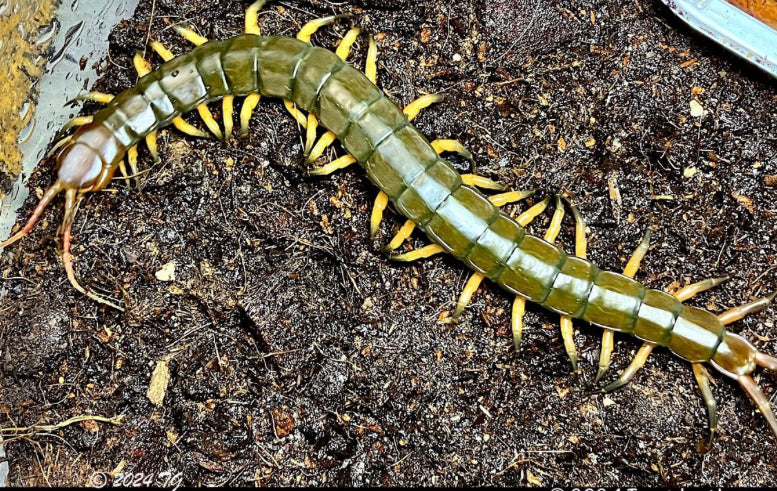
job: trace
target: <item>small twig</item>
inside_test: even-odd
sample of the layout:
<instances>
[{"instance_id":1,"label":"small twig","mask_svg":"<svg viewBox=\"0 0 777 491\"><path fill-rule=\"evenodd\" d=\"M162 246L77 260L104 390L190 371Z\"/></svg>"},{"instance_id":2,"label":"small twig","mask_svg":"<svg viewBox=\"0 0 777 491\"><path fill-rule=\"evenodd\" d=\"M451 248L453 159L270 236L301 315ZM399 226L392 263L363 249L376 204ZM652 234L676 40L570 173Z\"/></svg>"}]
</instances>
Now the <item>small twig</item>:
<instances>
[{"instance_id":1,"label":"small twig","mask_svg":"<svg viewBox=\"0 0 777 491\"><path fill-rule=\"evenodd\" d=\"M110 418L99 416L76 416L69 419L53 425L33 425L26 427L18 427L0 428L0 435L7 435L18 436L25 433L27 437L37 433L52 432L65 427L80 422L89 421L109 423L117 426L121 425L124 414Z\"/></svg>"},{"instance_id":2,"label":"small twig","mask_svg":"<svg viewBox=\"0 0 777 491\"><path fill-rule=\"evenodd\" d=\"M156 5L156 0L153 0L152 4L147 33L146 39L144 43L143 56L145 58L150 39L153 20L155 15Z\"/></svg>"}]
</instances>

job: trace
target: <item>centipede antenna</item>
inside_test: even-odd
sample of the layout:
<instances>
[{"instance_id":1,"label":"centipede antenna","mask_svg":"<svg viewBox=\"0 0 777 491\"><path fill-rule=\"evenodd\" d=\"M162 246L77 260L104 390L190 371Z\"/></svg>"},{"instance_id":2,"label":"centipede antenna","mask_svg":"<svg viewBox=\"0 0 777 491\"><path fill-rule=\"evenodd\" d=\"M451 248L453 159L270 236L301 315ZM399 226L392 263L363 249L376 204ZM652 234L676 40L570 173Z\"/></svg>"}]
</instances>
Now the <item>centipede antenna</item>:
<instances>
[{"instance_id":1,"label":"centipede antenna","mask_svg":"<svg viewBox=\"0 0 777 491\"><path fill-rule=\"evenodd\" d=\"M770 406L768 399L751 377L747 375L740 375L737 380L743 388L753 400L769 425L774 435L777 436L777 420Z\"/></svg>"},{"instance_id":2,"label":"centipede antenna","mask_svg":"<svg viewBox=\"0 0 777 491\"><path fill-rule=\"evenodd\" d=\"M72 226L77 208L77 189L68 189L66 192L65 215L63 222L63 228L62 243L63 251L62 258L67 276L71 284L76 290L99 303L103 304L123 312L125 309L117 305L91 291L84 288L76 279L73 267L72 255L70 251L71 247L71 234Z\"/></svg>"},{"instance_id":3,"label":"centipede antenna","mask_svg":"<svg viewBox=\"0 0 777 491\"><path fill-rule=\"evenodd\" d=\"M58 181L46 191L23 228L4 242L0 243L0 248L6 247L16 242L28 234L37 222L46 207L58 193L62 191L63 187L60 181Z\"/></svg>"}]
</instances>

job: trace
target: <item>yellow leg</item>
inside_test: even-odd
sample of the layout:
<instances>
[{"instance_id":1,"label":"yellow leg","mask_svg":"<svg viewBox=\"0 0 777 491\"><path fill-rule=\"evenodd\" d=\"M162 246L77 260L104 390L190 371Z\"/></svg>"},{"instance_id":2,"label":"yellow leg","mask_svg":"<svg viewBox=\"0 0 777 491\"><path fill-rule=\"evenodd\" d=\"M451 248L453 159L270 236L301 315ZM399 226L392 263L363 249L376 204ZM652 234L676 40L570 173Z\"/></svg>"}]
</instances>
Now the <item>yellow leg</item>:
<instances>
[{"instance_id":1,"label":"yellow leg","mask_svg":"<svg viewBox=\"0 0 777 491\"><path fill-rule=\"evenodd\" d=\"M201 104L197 106L197 110L201 118L210 131L215 135L217 139L222 140L224 139L223 135L219 126L206 104Z\"/></svg>"},{"instance_id":2,"label":"yellow leg","mask_svg":"<svg viewBox=\"0 0 777 491\"><path fill-rule=\"evenodd\" d=\"M200 35L193 30L179 25L172 26L175 31L185 39L195 45L199 46L207 42L208 39Z\"/></svg>"},{"instance_id":3,"label":"yellow leg","mask_svg":"<svg viewBox=\"0 0 777 491\"><path fill-rule=\"evenodd\" d=\"M777 420L771 408L769 400L750 376L746 375L740 375L737 380L738 380L740 384L756 404L763 417L765 418L773 433L777 436Z\"/></svg>"},{"instance_id":4,"label":"yellow leg","mask_svg":"<svg viewBox=\"0 0 777 491\"><path fill-rule=\"evenodd\" d=\"M260 94L256 93L248 95L245 99L242 106L240 115L241 127L241 136L247 136L249 129L249 125L252 114L255 108L258 104L261 98Z\"/></svg>"},{"instance_id":5,"label":"yellow leg","mask_svg":"<svg viewBox=\"0 0 777 491\"><path fill-rule=\"evenodd\" d=\"M172 120L173 126L181 132L194 137L210 138L209 134L199 129L187 122L181 117L177 117Z\"/></svg>"},{"instance_id":6,"label":"yellow leg","mask_svg":"<svg viewBox=\"0 0 777 491\"><path fill-rule=\"evenodd\" d=\"M318 122L316 118L313 114L309 114L308 116L306 138L306 142L304 151L305 155L309 155L313 147L314 147L317 134Z\"/></svg>"},{"instance_id":7,"label":"yellow leg","mask_svg":"<svg viewBox=\"0 0 777 491\"><path fill-rule=\"evenodd\" d=\"M168 61L174 58L175 56L174 54L158 41L151 41L150 46L164 61Z\"/></svg>"},{"instance_id":8,"label":"yellow leg","mask_svg":"<svg viewBox=\"0 0 777 491\"><path fill-rule=\"evenodd\" d=\"M307 116L303 112L296 108L296 106L293 101L288 100L284 100L284 105L289 113L294 117L298 124L304 128L307 128L308 120Z\"/></svg>"},{"instance_id":9,"label":"yellow leg","mask_svg":"<svg viewBox=\"0 0 777 491\"><path fill-rule=\"evenodd\" d=\"M436 244L431 244L424 247L403 254L388 256L393 260L403 262L410 262L434 256L435 255L444 252L444 249L440 246Z\"/></svg>"},{"instance_id":10,"label":"yellow leg","mask_svg":"<svg viewBox=\"0 0 777 491\"><path fill-rule=\"evenodd\" d=\"M616 381L603 388L602 392L607 393L621 387L629 382L640 368L642 368L653 349L654 345L645 342L641 347L628 367L624 370Z\"/></svg>"},{"instance_id":11,"label":"yellow leg","mask_svg":"<svg viewBox=\"0 0 777 491\"><path fill-rule=\"evenodd\" d=\"M706 451L709 450L714 438L717 428L718 417L717 416L717 404L710 387L710 382L711 378L708 372L702 363L693 363L692 366L695 378L700 390L707 409L709 422L710 435L708 444L702 445L702 449Z\"/></svg>"},{"instance_id":12,"label":"yellow leg","mask_svg":"<svg viewBox=\"0 0 777 491\"><path fill-rule=\"evenodd\" d=\"M224 123L224 139L225 141L230 139L233 131L234 122L233 118L234 108L234 96L228 95L223 97L222 102L222 108Z\"/></svg>"},{"instance_id":13,"label":"yellow leg","mask_svg":"<svg viewBox=\"0 0 777 491\"><path fill-rule=\"evenodd\" d=\"M114 99L114 95L109 94L95 91L79 96L74 99L76 101L88 100L104 104L108 104Z\"/></svg>"},{"instance_id":14,"label":"yellow leg","mask_svg":"<svg viewBox=\"0 0 777 491\"><path fill-rule=\"evenodd\" d=\"M567 200L567 202L572 212L575 222L575 255L580 258L586 258L587 254L586 224L581 214L576 206Z\"/></svg>"},{"instance_id":15,"label":"yellow leg","mask_svg":"<svg viewBox=\"0 0 777 491\"><path fill-rule=\"evenodd\" d=\"M647 229L640 242L627 263L623 271L624 275L632 279L639 268L641 263L649 249L651 233L651 229ZM611 357L614 350L614 331L605 329L602 339L602 344L599 361L599 365L595 381L598 382L606 373L609 369L611 362Z\"/></svg>"},{"instance_id":16,"label":"yellow leg","mask_svg":"<svg viewBox=\"0 0 777 491\"><path fill-rule=\"evenodd\" d=\"M482 273L473 273L466 284L458 300L452 318L454 322L458 321L461 314L471 300L472 296L477 290L485 277Z\"/></svg>"},{"instance_id":17,"label":"yellow leg","mask_svg":"<svg viewBox=\"0 0 777 491\"><path fill-rule=\"evenodd\" d=\"M72 140L73 135L70 135L58 141L46 155L46 158L49 158L55 154L62 146L66 144Z\"/></svg>"},{"instance_id":18,"label":"yellow leg","mask_svg":"<svg viewBox=\"0 0 777 491\"><path fill-rule=\"evenodd\" d=\"M138 151L137 144L128 150L127 155L127 161L131 172L133 176L138 174ZM129 179L125 181L127 188L131 187ZM125 175L124 178L129 177ZM124 163L122 160L122 164Z\"/></svg>"},{"instance_id":19,"label":"yellow leg","mask_svg":"<svg viewBox=\"0 0 777 491\"><path fill-rule=\"evenodd\" d=\"M614 350L614 339L615 331L606 328L603 332L600 353L598 370L595 379L595 383L599 382L609 369L611 362L612 354Z\"/></svg>"},{"instance_id":20,"label":"yellow leg","mask_svg":"<svg viewBox=\"0 0 777 491\"><path fill-rule=\"evenodd\" d=\"M245 33L251 34L260 35L260 28L258 24L258 12L266 2L266 0L260 0L253 3L247 8L245 16Z\"/></svg>"},{"instance_id":21,"label":"yellow leg","mask_svg":"<svg viewBox=\"0 0 777 491\"><path fill-rule=\"evenodd\" d=\"M365 66L365 75L373 84L377 84L377 58L378 52L376 43L374 38L371 34L369 37L369 44L367 56Z\"/></svg>"},{"instance_id":22,"label":"yellow leg","mask_svg":"<svg viewBox=\"0 0 777 491\"><path fill-rule=\"evenodd\" d=\"M698 294L719 285L731 278L727 274L726 276L715 278L711 278L683 287L672 295L681 302L683 302L692 298Z\"/></svg>"},{"instance_id":23,"label":"yellow leg","mask_svg":"<svg viewBox=\"0 0 777 491\"><path fill-rule=\"evenodd\" d=\"M573 372L578 372L578 356L574 340L574 327L571 317L562 314L560 321L560 329L564 345L572 366ZM549 227L544 238L550 243L554 242L560 232L562 220L565 214L563 204L560 197L556 195L556 208Z\"/></svg>"},{"instance_id":24,"label":"yellow leg","mask_svg":"<svg viewBox=\"0 0 777 491\"><path fill-rule=\"evenodd\" d=\"M123 178L129 187L129 176L126 165L124 160L119 161L119 170Z\"/></svg>"},{"instance_id":25,"label":"yellow leg","mask_svg":"<svg viewBox=\"0 0 777 491\"><path fill-rule=\"evenodd\" d=\"M323 135L313 147L308 156L306 160L306 165L314 162L323 155L324 151L335 141L336 137L334 133L329 131Z\"/></svg>"},{"instance_id":26,"label":"yellow leg","mask_svg":"<svg viewBox=\"0 0 777 491\"><path fill-rule=\"evenodd\" d=\"M520 353L520 349L522 340L523 324L523 318L525 314L526 299L520 296L516 296L513 304L511 320L511 325L514 347L516 354Z\"/></svg>"},{"instance_id":27,"label":"yellow leg","mask_svg":"<svg viewBox=\"0 0 777 491\"><path fill-rule=\"evenodd\" d=\"M547 208L550 198L546 197L542 202L536 204L524 212L516 218L516 222L522 226L525 227Z\"/></svg>"},{"instance_id":28,"label":"yellow leg","mask_svg":"<svg viewBox=\"0 0 777 491\"><path fill-rule=\"evenodd\" d=\"M73 118L64 125L61 131L66 131L74 127L83 126L89 124L93 122L94 118L93 116L79 116Z\"/></svg>"},{"instance_id":29,"label":"yellow leg","mask_svg":"<svg viewBox=\"0 0 777 491\"><path fill-rule=\"evenodd\" d=\"M155 163L160 162L160 158L158 149L157 138L158 134L157 131L153 131L146 136L145 141Z\"/></svg>"},{"instance_id":30,"label":"yellow leg","mask_svg":"<svg viewBox=\"0 0 777 491\"><path fill-rule=\"evenodd\" d=\"M136 71L141 78L151 72L151 66L149 62L143 58L141 53L137 52L136 53L133 58L133 64ZM153 49L153 42L152 47Z\"/></svg>"},{"instance_id":31,"label":"yellow leg","mask_svg":"<svg viewBox=\"0 0 777 491\"><path fill-rule=\"evenodd\" d=\"M444 98L443 94L427 94L418 98L406 106L403 111L410 122L424 109L435 103L443 102Z\"/></svg>"},{"instance_id":32,"label":"yellow leg","mask_svg":"<svg viewBox=\"0 0 777 491\"><path fill-rule=\"evenodd\" d=\"M390 243L383 248L384 251L392 251L396 249L401 246L404 241L410 237L415 228L415 223L410 220L407 220L400 229L390 242Z\"/></svg>"},{"instance_id":33,"label":"yellow leg","mask_svg":"<svg viewBox=\"0 0 777 491\"><path fill-rule=\"evenodd\" d=\"M731 309L719 315L718 318L722 324L727 325L741 319L745 316L763 309L777 296L777 292L770 295Z\"/></svg>"},{"instance_id":34,"label":"yellow leg","mask_svg":"<svg viewBox=\"0 0 777 491\"><path fill-rule=\"evenodd\" d=\"M464 184L469 186L492 190L500 191L504 191L506 187L488 178L480 176L473 174L462 174L461 177Z\"/></svg>"},{"instance_id":35,"label":"yellow leg","mask_svg":"<svg viewBox=\"0 0 777 491\"><path fill-rule=\"evenodd\" d=\"M556 196L556 208L547 231L544 238L547 242L551 243L555 242L555 240L560 232L561 223L565 214L563 206L560 197Z\"/></svg>"},{"instance_id":36,"label":"yellow leg","mask_svg":"<svg viewBox=\"0 0 777 491\"><path fill-rule=\"evenodd\" d=\"M473 160L473 156L469 150L464 147L461 143L456 140L436 140L431 142L431 145L438 154L446 152L458 153L458 154L471 161Z\"/></svg>"},{"instance_id":37,"label":"yellow leg","mask_svg":"<svg viewBox=\"0 0 777 491\"><path fill-rule=\"evenodd\" d=\"M633 278L637 271L649 248L651 234L651 230L647 229L637 248L635 250L624 269L623 274L629 278Z\"/></svg>"},{"instance_id":38,"label":"yellow leg","mask_svg":"<svg viewBox=\"0 0 777 491\"><path fill-rule=\"evenodd\" d=\"M375 238L379 230L380 224L382 220L383 214L388 204L389 199L385 192L381 191L377 196L372 210L370 222L370 235L371 239Z\"/></svg>"},{"instance_id":39,"label":"yellow leg","mask_svg":"<svg viewBox=\"0 0 777 491\"><path fill-rule=\"evenodd\" d=\"M355 163L356 159L350 155L345 155L325 165L315 169L309 171L310 174L319 176L331 174L331 173L349 166Z\"/></svg>"},{"instance_id":40,"label":"yellow leg","mask_svg":"<svg viewBox=\"0 0 777 491\"><path fill-rule=\"evenodd\" d=\"M560 329L566 352L570 360L572 367L572 371L576 373L579 372L579 368L578 363L579 359L574 341L574 328L572 318L566 315L562 315L560 319Z\"/></svg>"},{"instance_id":41,"label":"yellow leg","mask_svg":"<svg viewBox=\"0 0 777 491\"><path fill-rule=\"evenodd\" d=\"M346 34L341 41L336 51L336 55L341 59L345 61L348 56L350 52L351 48L362 31L360 28L351 28Z\"/></svg>"},{"instance_id":42,"label":"yellow leg","mask_svg":"<svg viewBox=\"0 0 777 491\"><path fill-rule=\"evenodd\" d=\"M312 20L305 24L301 30L297 34L297 39L306 43L310 43L312 35L322 27L330 24L336 20L339 16L329 16L323 18Z\"/></svg>"},{"instance_id":43,"label":"yellow leg","mask_svg":"<svg viewBox=\"0 0 777 491\"><path fill-rule=\"evenodd\" d=\"M521 191L512 191L490 196L489 199L496 207L501 207L507 204L517 202L525 199L531 196L535 193L535 190L525 190Z\"/></svg>"}]
</instances>

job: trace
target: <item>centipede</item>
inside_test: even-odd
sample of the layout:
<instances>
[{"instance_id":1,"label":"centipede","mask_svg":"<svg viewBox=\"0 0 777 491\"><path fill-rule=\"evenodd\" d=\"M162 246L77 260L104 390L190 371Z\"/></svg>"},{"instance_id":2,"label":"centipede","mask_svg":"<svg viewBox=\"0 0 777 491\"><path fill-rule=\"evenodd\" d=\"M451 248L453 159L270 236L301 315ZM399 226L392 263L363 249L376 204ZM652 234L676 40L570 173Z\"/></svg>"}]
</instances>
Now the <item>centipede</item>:
<instances>
[{"instance_id":1,"label":"centipede","mask_svg":"<svg viewBox=\"0 0 777 491\"><path fill-rule=\"evenodd\" d=\"M376 84L378 47L370 35L364 71L346 61L356 39L367 34L357 27L348 31L335 52L311 44L311 37L323 27L343 18L335 15L308 22L295 37L265 35L260 31L259 16L267 0L256 1L246 9L244 33L225 40L208 40L191 29L176 24L175 29L196 47L176 56L157 40L150 43L153 51L165 61L155 70L140 53L133 59L140 81L117 95L93 92L83 97L106 105L91 116L78 116L66 126L76 130L55 145L57 176L22 227L0 246L5 249L29 234L49 204L64 193L64 217L61 230L61 258L66 275L73 288L95 301L122 311L122 306L80 284L73 266L72 229L79 202L84 196L107 188L117 172L127 177L138 172L138 145L145 144L153 158L160 159L156 134L170 124L187 135L229 140L235 132L235 116L239 121L239 134L247 134L253 113L262 98L280 99L304 132L306 164L316 163L337 140L347 153L308 172L321 177L356 164L379 190L369 219L370 237L376 239L386 209L391 206L407 220L384 248L392 261L411 262L446 253L463 262L472 272L451 316L456 322L484 280L489 280L514 297L510 324L515 352L520 351L527 301L559 314L561 335L574 372L578 369L578 356L573 337L574 318L604 329L596 382L606 374L610 366L616 332L629 335L643 342L632 361L616 380L600 390L607 393L629 383L655 349L661 347L690 364L707 409L711 442L718 428L717 404L711 390L708 366L740 384L777 437L777 421L766 395L752 378L757 368L777 371L777 358L758 350L751 342L725 327L765 307L775 298L775 293L718 314L685 304L687 300L722 283L727 277L709 278L684 287L671 294L647 287L633 279L650 245L649 229L621 273L602 270L586 258L586 225L581 213L568 197L556 196L553 217L543 238L529 233L526 227L550 205L553 197L544 198L513 219L501 207L530 198L535 190L508 191L496 181L476 174L460 174L443 155L452 152L469 159L473 156L458 140L429 140L411 123L418 113L444 97L428 93L401 109ZM574 219L575 252L571 255L554 245L567 209ZM417 228L432 244L406 252L396 252ZM196 110L208 130L201 130L181 117ZM221 102L223 126L218 123L207 105ZM241 100L240 111L235 111L235 102Z\"/></svg>"}]
</instances>

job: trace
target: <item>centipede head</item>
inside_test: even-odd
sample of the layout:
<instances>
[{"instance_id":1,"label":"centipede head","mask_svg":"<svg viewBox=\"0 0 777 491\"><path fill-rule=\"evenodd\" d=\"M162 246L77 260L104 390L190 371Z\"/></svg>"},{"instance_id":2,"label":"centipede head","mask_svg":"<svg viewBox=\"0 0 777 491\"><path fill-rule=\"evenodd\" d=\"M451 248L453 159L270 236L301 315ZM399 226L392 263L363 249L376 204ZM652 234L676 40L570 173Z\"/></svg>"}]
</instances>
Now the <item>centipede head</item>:
<instances>
[{"instance_id":1,"label":"centipede head","mask_svg":"<svg viewBox=\"0 0 777 491\"><path fill-rule=\"evenodd\" d=\"M101 303L108 305L121 311L124 309L82 287L75 277L71 251L71 231L78 205L79 197L82 193L99 189L111 178L110 172L106 172L100 156L90 147L86 145L69 141L62 148L57 157L58 179L43 195L30 217L22 228L8 239L0 244L0 248L4 248L16 242L29 234L48 205L59 193L65 191L65 209L62 227L62 259L69 280L76 290Z\"/></svg>"},{"instance_id":2,"label":"centipede head","mask_svg":"<svg viewBox=\"0 0 777 491\"><path fill-rule=\"evenodd\" d=\"M39 219L45 209L60 192L65 191L74 195L80 190L85 192L92 189L100 176L103 168L103 164L99 156L93 149L86 145L74 142L73 139L67 139L59 151L57 158L58 179L44 194L25 225L15 234L0 244L0 248L4 248L27 236ZM66 204L66 221L68 216L74 214L75 209L68 209Z\"/></svg>"}]
</instances>

